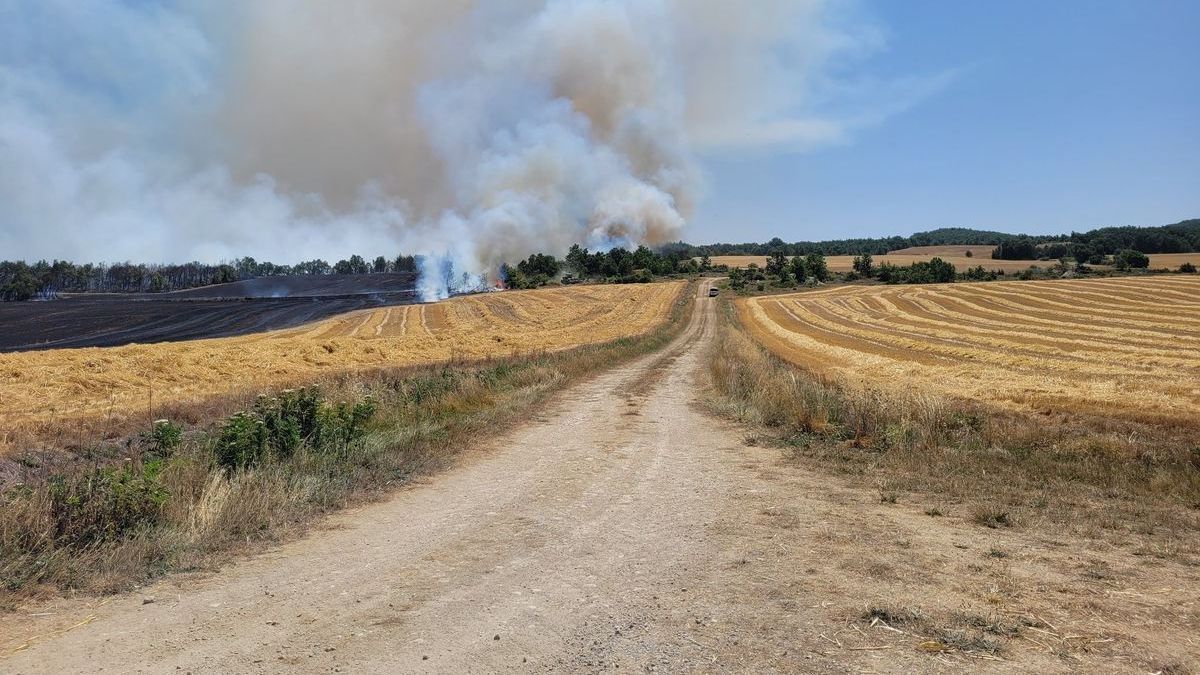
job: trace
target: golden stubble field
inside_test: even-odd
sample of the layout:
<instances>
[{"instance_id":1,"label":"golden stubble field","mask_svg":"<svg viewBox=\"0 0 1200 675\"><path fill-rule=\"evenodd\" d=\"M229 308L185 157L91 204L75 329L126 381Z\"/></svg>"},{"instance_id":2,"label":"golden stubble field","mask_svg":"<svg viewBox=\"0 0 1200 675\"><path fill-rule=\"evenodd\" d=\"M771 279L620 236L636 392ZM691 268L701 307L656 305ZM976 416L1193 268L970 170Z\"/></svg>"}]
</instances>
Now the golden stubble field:
<instances>
[{"instance_id":1,"label":"golden stubble field","mask_svg":"<svg viewBox=\"0 0 1200 675\"><path fill-rule=\"evenodd\" d=\"M1190 275L1077 280L975 283L922 286L849 286L737 300L739 319L762 344L789 361L856 386L924 391L976 400L1023 411L1096 414L1149 422L1200 426L1200 277Z\"/></svg>"},{"instance_id":2,"label":"golden stubble field","mask_svg":"<svg viewBox=\"0 0 1200 675\"><path fill-rule=\"evenodd\" d=\"M231 392L259 391L338 373L439 362L454 358L474 359L557 350L645 333L666 321L685 281L640 285L584 286L463 296L435 304L399 306L354 312L297 328L238 337L115 347L53 350L0 354L0 450L6 443L5 437L27 427L90 417L151 415L151 395L155 406L185 403Z\"/></svg>"}]
</instances>

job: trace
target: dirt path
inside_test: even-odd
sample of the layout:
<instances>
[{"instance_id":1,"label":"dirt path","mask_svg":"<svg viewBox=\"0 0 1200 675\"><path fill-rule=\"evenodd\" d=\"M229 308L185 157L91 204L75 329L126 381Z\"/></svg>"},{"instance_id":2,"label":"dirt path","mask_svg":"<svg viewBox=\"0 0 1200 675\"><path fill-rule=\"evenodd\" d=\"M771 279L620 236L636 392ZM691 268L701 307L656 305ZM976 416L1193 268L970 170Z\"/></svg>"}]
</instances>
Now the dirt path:
<instances>
[{"instance_id":1,"label":"dirt path","mask_svg":"<svg viewBox=\"0 0 1200 675\"><path fill-rule=\"evenodd\" d=\"M966 527L928 531L919 510L889 509L863 490L790 468L776 452L747 446L744 432L706 416L695 404L704 343L712 335L715 303L703 296L685 333L666 349L566 391L523 428L489 443L455 468L381 503L337 515L326 530L199 578L177 577L106 603L73 602L0 622L0 671L7 673L118 672L168 673L668 671L763 672L961 671L965 668L1064 670L1069 664L1059 656L1029 651L1017 663L921 653L910 635L852 622L879 590L856 580L890 572L874 569L865 549L891 555L892 541L908 540L904 564L925 570L977 561L992 543Z\"/></svg>"}]
</instances>

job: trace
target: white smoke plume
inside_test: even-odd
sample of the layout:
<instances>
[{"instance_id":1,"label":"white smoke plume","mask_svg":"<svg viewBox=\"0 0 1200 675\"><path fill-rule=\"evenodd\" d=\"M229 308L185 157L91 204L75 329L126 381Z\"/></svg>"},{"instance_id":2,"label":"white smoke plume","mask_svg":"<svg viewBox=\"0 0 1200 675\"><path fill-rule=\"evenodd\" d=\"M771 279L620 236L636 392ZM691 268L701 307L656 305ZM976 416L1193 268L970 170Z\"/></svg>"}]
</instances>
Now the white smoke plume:
<instances>
[{"instance_id":1,"label":"white smoke plume","mask_svg":"<svg viewBox=\"0 0 1200 675\"><path fill-rule=\"evenodd\" d=\"M703 191L697 148L743 143L805 144L843 132L830 122L804 118L805 101L831 55L865 49L873 40L833 30L837 13L821 0L759 0L751 6L719 0L387 0L212 2L185 0L0 0L0 257L173 261L251 256L279 261L404 252L428 255L422 290L430 300L489 277L499 264L539 251L561 254L573 243L594 247L662 243L679 237Z\"/></svg>"}]
</instances>

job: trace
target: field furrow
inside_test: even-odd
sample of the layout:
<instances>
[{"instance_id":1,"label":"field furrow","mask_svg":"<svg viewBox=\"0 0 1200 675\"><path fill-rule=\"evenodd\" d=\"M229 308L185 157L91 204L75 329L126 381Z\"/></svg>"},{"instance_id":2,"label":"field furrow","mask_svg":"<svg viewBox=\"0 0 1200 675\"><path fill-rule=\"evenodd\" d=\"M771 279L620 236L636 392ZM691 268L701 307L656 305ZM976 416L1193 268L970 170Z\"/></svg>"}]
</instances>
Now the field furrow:
<instances>
[{"instance_id":1,"label":"field furrow","mask_svg":"<svg viewBox=\"0 0 1200 675\"><path fill-rule=\"evenodd\" d=\"M930 391L1016 409L1109 416L1200 426L1200 278L1181 276L919 286L845 286L737 301L741 321L765 347L798 365L836 377L853 386Z\"/></svg>"},{"instance_id":2,"label":"field furrow","mask_svg":"<svg viewBox=\"0 0 1200 675\"><path fill-rule=\"evenodd\" d=\"M465 296L434 304L361 310L306 326L247 336L119 347L47 350L0 354L0 430L10 433L23 429L40 430L67 420L104 418L115 420L147 418L162 406L196 402L215 395L240 394L310 381L324 374L434 362L453 358L486 358L563 349L645 333L664 322L685 283L582 287Z\"/></svg>"}]
</instances>

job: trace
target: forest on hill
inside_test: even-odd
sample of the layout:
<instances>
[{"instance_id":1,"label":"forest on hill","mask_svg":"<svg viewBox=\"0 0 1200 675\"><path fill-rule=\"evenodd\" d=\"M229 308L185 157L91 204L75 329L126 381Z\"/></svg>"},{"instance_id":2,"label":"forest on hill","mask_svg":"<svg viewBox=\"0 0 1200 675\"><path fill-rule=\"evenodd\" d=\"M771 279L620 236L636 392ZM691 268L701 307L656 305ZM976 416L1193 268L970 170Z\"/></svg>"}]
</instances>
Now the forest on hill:
<instances>
[{"instance_id":1,"label":"forest on hill","mask_svg":"<svg viewBox=\"0 0 1200 675\"><path fill-rule=\"evenodd\" d=\"M882 255L890 251L919 246L970 245L989 245L1004 248L996 256L1005 259L1059 258L1075 246L1082 254L1089 251L1101 256L1128 249L1148 254L1193 252L1200 251L1200 219L1192 219L1169 225L1153 227L1128 226L1099 228L1085 232L1055 235L1036 235L1014 234L966 228L943 228L917 233L907 237L863 238L821 241L801 241L788 243L777 237L762 243L724 243L694 245L678 241L663 248L680 250L693 257L739 255L765 256L779 251L789 256L817 253L824 255Z\"/></svg>"}]
</instances>

